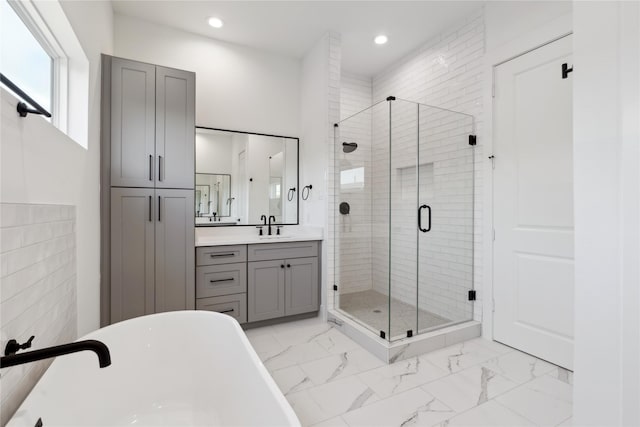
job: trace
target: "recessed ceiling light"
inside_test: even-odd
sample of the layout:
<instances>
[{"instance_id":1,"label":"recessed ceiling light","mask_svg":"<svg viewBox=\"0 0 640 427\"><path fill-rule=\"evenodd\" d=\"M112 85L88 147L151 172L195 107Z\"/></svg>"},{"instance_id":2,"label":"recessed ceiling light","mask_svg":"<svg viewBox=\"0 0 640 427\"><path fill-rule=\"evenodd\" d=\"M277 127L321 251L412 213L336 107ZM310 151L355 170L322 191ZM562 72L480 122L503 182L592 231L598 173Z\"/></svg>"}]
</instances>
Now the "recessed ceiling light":
<instances>
[{"instance_id":1,"label":"recessed ceiling light","mask_svg":"<svg viewBox=\"0 0 640 427\"><path fill-rule=\"evenodd\" d=\"M221 28L224 24L222 20L216 17L212 17L208 19L208 24L212 27L217 28Z\"/></svg>"},{"instance_id":2,"label":"recessed ceiling light","mask_svg":"<svg viewBox=\"0 0 640 427\"><path fill-rule=\"evenodd\" d=\"M387 43L388 39L387 36L383 35L379 35L375 37L374 42L379 45L381 45Z\"/></svg>"}]
</instances>

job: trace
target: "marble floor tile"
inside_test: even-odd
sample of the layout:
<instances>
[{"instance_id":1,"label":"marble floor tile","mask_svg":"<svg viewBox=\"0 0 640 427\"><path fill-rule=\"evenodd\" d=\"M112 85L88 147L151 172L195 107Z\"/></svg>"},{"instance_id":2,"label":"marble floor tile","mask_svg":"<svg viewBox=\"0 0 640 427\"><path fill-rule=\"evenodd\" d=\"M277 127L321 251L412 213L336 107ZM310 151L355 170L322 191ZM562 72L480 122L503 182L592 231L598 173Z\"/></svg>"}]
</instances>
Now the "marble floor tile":
<instances>
[{"instance_id":1,"label":"marble floor tile","mask_svg":"<svg viewBox=\"0 0 640 427\"><path fill-rule=\"evenodd\" d=\"M440 424L439 427L466 426L504 426L508 427L535 426L533 423L494 401L490 401L482 405L475 407Z\"/></svg>"},{"instance_id":2,"label":"marble floor tile","mask_svg":"<svg viewBox=\"0 0 640 427\"><path fill-rule=\"evenodd\" d=\"M572 388L569 384L545 375L521 386L496 398L497 402L526 418L538 425L551 426L557 425L572 416Z\"/></svg>"},{"instance_id":3,"label":"marble floor tile","mask_svg":"<svg viewBox=\"0 0 640 427\"><path fill-rule=\"evenodd\" d=\"M361 348L351 350L347 351L340 354L334 355L302 364L300 366L313 383L317 385L323 384L333 380L356 374L386 365L380 360L367 351Z\"/></svg>"},{"instance_id":4,"label":"marble floor tile","mask_svg":"<svg viewBox=\"0 0 640 427\"><path fill-rule=\"evenodd\" d=\"M325 333L314 338L315 341L332 354L339 354L348 351L361 348L360 345L337 329L333 327Z\"/></svg>"},{"instance_id":5,"label":"marble floor tile","mask_svg":"<svg viewBox=\"0 0 640 427\"><path fill-rule=\"evenodd\" d=\"M438 425L443 426L474 425L508 426L543 425L572 425L572 373L499 343L479 338L471 340L423 355L387 365L321 319L316 318L248 330L247 336L296 413L303 426L326 427Z\"/></svg>"},{"instance_id":6,"label":"marble floor tile","mask_svg":"<svg viewBox=\"0 0 640 427\"><path fill-rule=\"evenodd\" d=\"M385 426L405 426L409 425L424 426L431 426L456 415L454 411L428 393L418 388L401 393L351 412L346 413L342 417L350 427Z\"/></svg>"},{"instance_id":7,"label":"marble floor tile","mask_svg":"<svg viewBox=\"0 0 640 427\"><path fill-rule=\"evenodd\" d=\"M387 365L359 374L358 377L373 389L379 397L385 398L404 391L430 382L447 375L446 371L419 357L415 357Z\"/></svg>"},{"instance_id":8,"label":"marble floor tile","mask_svg":"<svg viewBox=\"0 0 640 427\"><path fill-rule=\"evenodd\" d=\"M488 360L499 357L501 353L496 352L480 341L485 340L475 339L460 343L420 356L437 366L445 370L449 373L454 373L475 365L479 364Z\"/></svg>"},{"instance_id":9,"label":"marble floor tile","mask_svg":"<svg viewBox=\"0 0 640 427\"><path fill-rule=\"evenodd\" d=\"M328 323L322 321L317 318L312 318L294 322L280 324L272 326L274 336L278 342L285 346L295 345L310 342L333 329ZM292 323L299 325L296 327L292 326Z\"/></svg>"},{"instance_id":10,"label":"marble floor tile","mask_svg":"<svg viewBox=\"0 0 640 427\"><path fill-rule=\"evenodd\" d=\"M573 372L566 369L558 366L554 366L554 370L551 371L548 375L563 382L568 384L573 385Z\"/></svg>"},{"instance_id":11,"label":"marble floor tile","mask_svg":"<svg viewBox=\"0 0 640 427\"><path fill-rule=\"evenodd\" d=\"M247 335L250 342L252 346L258 355L263 359L263 356L266 357L280 352L286 348L276 340L274 335L270 333L264 333L249 336Z\"/></svg>"},{"instance_id":12,"label":"marble floor tile","mask_svg":"<svg viewBox=\"0 0 640 427\"><path fill-rule=\"evenodd\" d=\"M517 384L510 380L483 366L475 366L459 372L445 377L422 386L422 389L432 394L448 406L458 412L465 411L473 407L478 406L499 395L517 386Z\"/></svg>"},{"instance_id":13,"label":"marble floor tile","mask_svg":"<svg viewBox=\"0 0 640 427\"><path fill-rule=\"evenodd\" d=\"M302 391L288 394L286 397L288 401L303 427L304 426L310 426L330 419L336 416L329 414L322 409L309 394L309 390L304 390Z\"/></svg>"},{"instance_id":14,"label":"marble floor tile","mask_svg":"<svg viewBox=\"0 0 640 427\"><path fill-rule=\"evenodd\" d=\"M573 426L573 418L571 417L566 420L565 420L561 423L557 425L560 427L569 427Z\"/></svg>"},{"instance_id":15,"label":"marble floor tile","mask_svg":"<svg viewBox=\"0 0 640 427\"><path fill-rule=\"evenodd\" d=\"M517 383L524 383L543 375L548 374L557 369L557 367L551 364L526 354L520 352L512 351L496 358L490 359L482 364L482 365L503 376Z\"/></svg>"},{"instance_id":16,"label":"marble floor tile","mask_svg":"<svg viewBox=\"0 0 640 427\"><path fill-rule=\"evenodd\" d=\"M264 327L251 328L244 330L244 331L246 335L250 340L255 337L262 335L266 335L273 334L273 328L270 326L262 326Z\"/></svg>"},{"instance_id":17,"label":"marble floor tile","mask_svg":"<svg viewBox=\"0 0 640 427\"><path fill-rule=\"evenodd\" d=\"M271 374L276 383L282 392L282 393L286 395L290 393L307 389L316 386L311 379L298 365L292 366L277 370L272 371Z\"/></svg>"},{"instance_id":18,"label":"marble floor tile","mask_svg":"<svg viewBox=\"0 0 640 427\"><path fill-rule=\"evenodd\" d=\"M380 399L373 390L355 376L345 378L328 383L308 390L309 395L328 418L334 417L359 408L372 403Z\"/></svg>"},{"instance_id":19,"label":"marble floor tile","mask_svg":"<svg viewBox=\"0 0 640 427\"><path fill-rule=\"evenodd\" d=\"M496 341L490 340L482 337L478 337L468 341L468 342L482 346L496 353L504 354L516 351L514 348L507 346Z\"/></svg>"},{"instance_id":20,"label":"marble floor tile","mask_svg":"<svg viewBox=\"0 0 640 427\"><path fill-rule=\"evenodd\" d=\"M312 426L310 427L349 427L347 423L342 419L343 418L339 416L319 423Z\"/></svg>"},{"instance_id":21,"label":"marble floor tile","mask_svg":"<svg viewBox=\"0 0 640 427\"><path fill-rule=\"evenodd\" d=\"M289 345L279 352L270 354L262 360L268 370L272 371L326 357L330 355L327 351L314 341L310 342L293 345Z\"/></svg>"}]
</instances>

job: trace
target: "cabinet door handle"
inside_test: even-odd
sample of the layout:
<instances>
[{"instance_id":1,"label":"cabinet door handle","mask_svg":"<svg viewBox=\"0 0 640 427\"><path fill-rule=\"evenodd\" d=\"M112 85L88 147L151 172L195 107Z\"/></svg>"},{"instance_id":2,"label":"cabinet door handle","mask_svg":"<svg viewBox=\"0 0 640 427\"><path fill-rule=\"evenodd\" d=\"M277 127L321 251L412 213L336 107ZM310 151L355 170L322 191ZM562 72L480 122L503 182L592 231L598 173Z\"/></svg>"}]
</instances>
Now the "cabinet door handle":
<instances>
[{"instance_id":1,"label":"cabinet door handle","mask_svg":"<svg viewBox=\"0 0 640 427\"><path fill-rule=\"evenodd\" d=\"M158 222L161 222L161 196L158 196Z\"/></svg>"},{"instance_id":2,"label":"cabinet door handle","mask_svg":"<svg viewBox=\"0 0 640 427\"><path fill-rule=\"evenodd\" d=\"M231 257L235 256L235 253L224 253L220 254L210 254L211 259L212 258L223 257Z\"/></svg>"},{"instance_id":3,"label":"cabinet door handle","mask_svg":"<svg viewBox=\"0 0 640 427\"><path fill-rule=\"evenodd\" d=\"M280 269L284 269L285 267L283 263L280 267L282 268Z\"/></svg>"},{"instance_id":4,"label":"cabinet door handle","mask_svg":"<svg viewBox=\"0 0 640 427\"><path fill-rule=\"evenodd\" d=\"M161 181L162 181L162 163L163 157L161 156L157 156L159 157L158 168L158 180Z\"/></svg>"},{"instance_id":5,"label":"cabinet door handle","mask_svg":"<svg viewBox=\"0 0 640 427\"><path fill-rule=\"evenodd\" d=\"M287 264L287 268L291 268L291 265L289 264Z\"/></svg>"},{"instance_id":6,"label":"cabinet door handle","mask_svg":"<svg viewBox=\"0 0 640 427\"><path fill-rule=\"evenodd\" d=\"M210 283L214 283L225 282L233 281L236 279L232 278L228 278L226 279L220 279L210 280Z\"/></svg>"},{"instance_id":7,"label":"cabinet door handle","mask_svg":"<svg viewBox=\"0 0 640 427\"><path fill-rule=\"evenodd\" d=\"M150 194L148 197L148 211L149 209L148 218L149 222L151 222L153 221L152 216L152 197Z\"/></svg>"},{"instance_id":8,"label":"cabinet door handle","mask_svg":"<svg viewBox=\"0 0 640 427\"><path fill-rule=\"evenodd\" d=\"M233 307L232 309L230 309L219 311L219 313L227 313L234 312L234 311Z\"/></svg>"},{"instance_id":9,"label":"cabinet door handle","mask_svg":"<svg viewBox=\"0 0 640 427\"><path fill-rule=\"evenodd\" d=\"M153 181L153 157L150 153L149 158L149 181Z\"/></svg>"}]
</instances>

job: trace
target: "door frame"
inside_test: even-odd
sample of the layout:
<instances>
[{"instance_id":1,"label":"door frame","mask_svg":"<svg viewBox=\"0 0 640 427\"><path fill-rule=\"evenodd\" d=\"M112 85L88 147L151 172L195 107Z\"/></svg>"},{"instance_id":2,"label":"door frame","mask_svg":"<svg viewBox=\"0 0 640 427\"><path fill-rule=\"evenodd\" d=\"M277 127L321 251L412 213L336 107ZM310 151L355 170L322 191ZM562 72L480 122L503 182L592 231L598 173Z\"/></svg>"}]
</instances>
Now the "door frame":
<instances>
[{"instance_id":1,"label":"door frame","mask_svg":"<svg viewBox=\"0 0 640 427\"><path fill-rule=\"evenodd\" d=\"M488 157L492 155L494 148L493 138L494 116L494 107L493 97L495 81L494 76L495 67L503 63L567 36L573 34L572 13L564 15L493 50L486 52L483 68L485 83L483 98L484 111L486 115L482 155L483 187L482 231L483 275L482 282L477 284L481 290L482 300L482 336L490 340L494 339L493 333L494 321L494 255L493 232L494 227L493 210L494 199L493 194L494 184L493 163Z\"/></svg>"}]
</instances>

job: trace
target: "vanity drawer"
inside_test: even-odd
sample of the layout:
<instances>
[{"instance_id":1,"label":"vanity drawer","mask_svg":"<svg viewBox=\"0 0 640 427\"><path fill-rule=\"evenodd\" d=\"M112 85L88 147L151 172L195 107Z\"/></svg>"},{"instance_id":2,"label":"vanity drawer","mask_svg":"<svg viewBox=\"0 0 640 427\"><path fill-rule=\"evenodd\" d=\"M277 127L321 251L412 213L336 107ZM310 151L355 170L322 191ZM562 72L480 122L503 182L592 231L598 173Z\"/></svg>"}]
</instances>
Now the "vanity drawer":
<instances>
[{"instance_id":1,"label":"vanity drawer","mask_svg":"<svg viewBox=\"0 0 640 427\"><path fill-rule=\"evenodd\" d=\"M303 241L301 242L275 243L256 244L248 245L248 257L249 261L258 261L309 257L314 257L318 256L318 241Z\"/></svg>"},{"instance_id":2,"label":"vanity drawer","mask_svg":"<svg viewBox=\"0 0 640 427\"><path fill-rule=\"evenodd\" d=\"M196 272L196 298L202 298L241 293L247 292L247 268L246 263L233 263L220 265L202 266L197 267Z\"/></svg>"},{"instance_id":3,"label":"vanity drawer","mask_svg":"<svg viewBox=\"0 0 640 427\"><path fill-rule=\"evenodd\" d=\"M216 246L200 247L196 248L196 265L200 266L207 265L213 265L246 262L247 258L247 245L231 245L229 246Z\"/></svg>"},{"instance_id":4,"label":"vanity drawer","mask_svg":"<svg viewBox=\"0 0 640 427\"><path fill-rule=\"evenodd\" d=\"M245 292L241 294L238 294L196 299L196 310L202 310L213 311L226 314L236 319L240 323L246 323L247 319L246 309L247 307L247 297Z\"/></svg>"}]
</instances>

